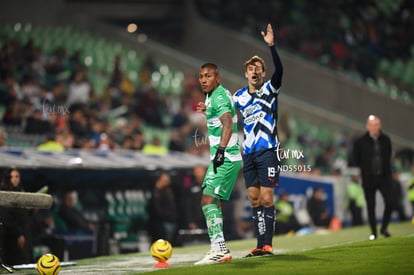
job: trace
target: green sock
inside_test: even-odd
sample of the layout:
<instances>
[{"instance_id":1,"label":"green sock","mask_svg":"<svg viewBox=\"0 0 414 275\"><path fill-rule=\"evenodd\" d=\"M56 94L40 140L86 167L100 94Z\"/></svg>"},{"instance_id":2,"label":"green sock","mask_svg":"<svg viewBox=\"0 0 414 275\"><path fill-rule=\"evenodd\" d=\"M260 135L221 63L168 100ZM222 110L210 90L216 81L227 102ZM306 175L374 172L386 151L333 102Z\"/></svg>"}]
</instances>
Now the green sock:
<instances>
[{"instance_id":1,"label":"green sock","mask_svg":"<svg viewBox=\"0 0 414 275\"><path fill-rule=\"evenodd\" d=\"M221 208L219 209L216 204L209 204L202 207L203 212L205 217L208 230L208 234L210 239L211 245L211 250L218 251L216 250L222 251L226 251L228 250L225 243L223 231L223 221Z\"/></svg>"}]
</instances>

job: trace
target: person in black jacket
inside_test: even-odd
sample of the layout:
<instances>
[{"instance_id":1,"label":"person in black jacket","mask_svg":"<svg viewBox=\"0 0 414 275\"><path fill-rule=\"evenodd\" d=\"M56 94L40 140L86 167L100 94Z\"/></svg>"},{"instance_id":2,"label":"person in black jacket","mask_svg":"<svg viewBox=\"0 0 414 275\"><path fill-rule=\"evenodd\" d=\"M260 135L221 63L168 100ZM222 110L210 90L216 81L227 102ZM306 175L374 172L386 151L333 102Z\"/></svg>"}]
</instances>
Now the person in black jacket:
<instances>
[{"instance_id":1,"label":"person in black jacket","mask_svg":"<svg viewBox=\"0 0 414 275\"><path fill-rule=\"evenodd\" d=\"M312 220L314 226L319 227L328 228L332 218L332 216L326 208L325 203L325 193L322 187L317 187L314 191L311 198L307 201L307 210Z\"/></svg>"},{"instance_id":2,"label":"person in black jacket","mask_svg":"<svg viewBox=\"0 0 414 275\"><path fill-rule=\"evenodd\" d=\"M31 263L33 259L32 252L32 242L30 226L30 211L24 208L8 207L0 207L0 221L2 224L3 243L1 244L3 249L3 259L4 263L9 265L26 264ZM20 171L16 168L10 168L6 170L0 186L0 190L5 191L22 192L24 191L20 184Z\"/></svg>"},{"instance_id":3,"label":"person in black jacket","mask_svg":"<svg viewBox=\"0 0 414 275\"><path fill-rule=\"evenodd\" d=\"M178 215L177 211L175 195L171 186L171 180L170 175L166 172L162 172L156 179L151 199L148 206L149 218L148 224L152 242L156 241L158 239L164 239L170 241L174 246L176 235Z\"/></svg>"},{"instance_id":4,"label":"person in black jacket","mask_svg":"<svg viewBox=\"0 0 414 275\"><path fill-rule=\"evenodd\" d=\"M375 240L377 237L377 231L375 211L376 203L375 199L376 191L379 190L384 200L385 205L380 232L383 236L387 237L391 236L387 229L393 208L392 198L392 184L391 161L392 148L390 138L381 131L381 121L376 115L370 115L367 120L366 126L367 132L361 137L356 140L354 144L353 155L354 161L361 171L362 181L365 197L367 203L368 219L371 230L370 240Z\"/></svg>"},{"instance_id":5,"label":"person in black jacket","mask_svg":"<svg viewBox=\"0 0 414 275\"><path fill-rule=\"evenodd\" d=\"M186 189L185 187L183 196L184 200L185 222L186 229L207 229L205 218L203 213L200 207L195 207L193 206L198 205L201 200L202 194L202 185L206 171L206 168L202 165L196 165L193 169L193 173L190 184Z\"/></svg>"},{"instance_id":6,"label":"person in black jacket","mask_svg":"<svg viewBox=\"0 0 414 275\"><path fill-rule=\"evenodd\" d=\"M75 191L69 191L64 194L63 201L58 210L58 214L62 220L63 220L69 231L76 231L93 232L95 228L94 224L90 222L84 217L83 213L76 208L77 199Z\"/></svg>"}]
</instances>

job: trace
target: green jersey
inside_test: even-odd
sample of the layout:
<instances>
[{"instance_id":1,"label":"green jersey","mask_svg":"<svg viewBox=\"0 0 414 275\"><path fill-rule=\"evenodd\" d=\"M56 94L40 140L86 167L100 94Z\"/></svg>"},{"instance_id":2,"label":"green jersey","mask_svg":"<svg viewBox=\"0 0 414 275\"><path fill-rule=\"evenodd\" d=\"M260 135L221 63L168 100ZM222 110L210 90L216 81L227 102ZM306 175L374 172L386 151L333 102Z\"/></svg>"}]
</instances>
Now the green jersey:
<instances>
[{"instance_id":1,"label":"green jersey","mask_svg":"<svg viewBox=\"0 0 414 275\"><path fill-rule=\"evenodd\" d=\"M231 137L226 147L225 156L227 158L231 161L238 161L242 159L238 140L237 127L237 115L232 98L231 93L220 84L214 91L207 95L205 100L206 110L206 114L208 133L209 140L210 146L210 155L211 159L213 159L219 144L222 132L222 125L220 118L224 113L229 112L231 113L233 120L233 129Z\"/></svg>"}]
</instances>

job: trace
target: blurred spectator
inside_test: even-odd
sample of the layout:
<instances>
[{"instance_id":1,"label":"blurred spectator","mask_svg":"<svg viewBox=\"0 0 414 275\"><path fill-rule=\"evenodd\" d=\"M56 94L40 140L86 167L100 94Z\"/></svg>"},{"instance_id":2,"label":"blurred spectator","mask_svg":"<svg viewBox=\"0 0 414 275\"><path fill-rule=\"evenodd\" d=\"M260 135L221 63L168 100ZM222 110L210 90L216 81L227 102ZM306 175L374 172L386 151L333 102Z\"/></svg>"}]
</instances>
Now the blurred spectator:
<instances>
[{"instance_id":1,"label":"blurred spectator","mask_svg":"<svg viewBox=\"0 0 414 275\"><path fill-rule=\"evenodd\" d=\"M22 114L23 112L23 108L20 102L16 100L10 103L7 107L3 115L2 120L5 125L10 126L22 126L23 122L23 118Z\"/></svg>"},{"instance_id":2,"label":"blurred spectator","mask_svg":"<svg viewBox=\"0 0 414 275\"><path fill-rule=\"evenodd\" d=\"M160 143L162 142L158 136L154 136L151 140L151 143L145 144L142 149L142 151L144 154L157 155L164 155L168 153L168 149Z\"/></svg>"},{"instance_id":3,"label":"blurred spectator","mask_svg":"<svg viewBox=\"0 0 414 275\"><path fill-rule=\"evenodd\" d=\"M183 103L179 110L180 111L175 114L174 114L171 122L170 127L175 128L179 128L188 123L189 122L188 115L186 107Z\"/></svg>"},{"instance_id":4,"label":"blurred spectator","mask_svg":"<svg viewBox=\"0 0 414 275\"><path fill-rule=\"evenodd\" d=\"M149 213L148 228L150 235L151 233L152 243L158 239L165 239L174 244L176 236L178 216L175 196L171 187L171 180L170 176L167 172L163 172L156 179L151 199L148 204L148 215Z\"/></svg>"},{"instance_id":5,"label":"blurred spectator","mask_svg":"<svg viewBox=\"0 0 414 275\"><path fill-rule=\"evenodd\" d=\"M0 207L0 220L3 224L3 247L5 252L4 255L4 263L11 265L32 263L33 258L32 253L32 239L30 227L30 223L29 210L25 208L13 207ZM10 168L6 169L5 173L0 184L0 190L5 191L24 192L21 183L20 171L16 168Z\"/></svg>"},{"instance_id":6,"label":"blurred spectator","mask_svg":"<svg viewBox=\"0 0 414 275\"><path fill-rule=\"evenodd\" d=\"M207 168L201 165L197 165L192 169L192 174L188 182L184 184L183 192L184 204L183 208L185 212L185 224L187 229L205 229L207 228L203 212L202 213L201 207L194 207L200 204L202 194L202 190L201 186L204 180L205 173Z\"/></svg>"},{"instance_id":7,"label":"blurred spectator","mask_svg":"<svg viewBox=\"0 0 414 275\"><path fill-rule=\"evenodd\" d=\"M75 139L73 133L66 129L66 130L61 131L57 134L56 139L57 142L63 145L65 149L69 149L74 147L74 146Z\"/></svg>"},{"instance_id":8,"label":"blurred spectator","mask_svg":"<svg viewBox=\"0 0 414 275\"><path fill-rule=\"evenodd\" d=\"M139 73L139 75L140 83L141 83L145 86L150 84L151 80L152 74L156 69L155 62L153 56L150 54L146 56L144 63Z\"/></svg>"},{"instance_id":9,"label":"blurred spectator","mask_svg":"<svg viewBox=\"0 0 414 275\"><path fill-rule=\"evenodd\" d=\"M351 214L352 220L352 226L362 225L363 224L362 213L363 208L365 205L365 201L364 192L360 182L360 176L358 175L352 175L348 186L347 187L348 203L349 203L348 207Z\"/></svg>"},{"instance_id":10,"label":"blurred spectator","mask_svg":"<svg viewBox=\"0 0 414 275\"><path fill-rule=\"evenodd\" d=\"M64 146L57 141L55 133L49 133L46 135L46 139L45 142L37 146L37 150L40 151L47 151L62 152L65 150Z\"/></svg>"},{"instance_id":11,"label":"blurred spectator","mask_svg":"<svg viewBox=\"0 0 414 275\"><path fill-rule=\"evenodd\" d=\"M186 147L185 146L183 139L182 135L181 137L181 132L178 130L172 130L170 133L170 139L168 149L170 151L175 151L184 152Z\"/></svg>"},{"instance_id":12,"label":"blurred spectator","mask_svg":"<svg viewBox=\"0 0 414 275\"><path fill-rule=\"evenodd\" d=\"M54 126L48 121L42 118L42 111L39 109L34 109L31 115L27 118L26 125L24 131L27 134L46 134L55 131Z\"/></svg>"},{"instance_id":13,"label":"blurred spectator","mask_svg":"<svg viewBox=\"0 0 414 275\"><path fill-rule=\"evenodd\" d=\"M58 75L63 72L64 72L67 67L67 50L63 47L58 47L53 50L52 54L48 55L45 64L44 68L45 68L47 75L47 80L45 80L49 83L56 83L58 80Z\"/></svg>"},{"instance_id":14,"label":"blurred spectator","mask_svg":"<svg viewBox=\"0 0 414 275\"><path fill-rule=\"evenodd\" d=\"M28 73L23 76L23 78L21 82L21 89L23 94L23 98L30 102L33 107L34 105L34 108L40 108L40 83L32 74Z\"/></svg>"},{"instance_id":15,"label":"blurred spectator","mask_svg":"<svg viewBox=\"0 0 414 275\"><path fill-rule=\"evenodd\" d=\"M134 149L134 140L132 136L130 135L128 135L123 138L121 146L123 149L127 149L132 150Z\"/></svg>"},{"instance_id":16,"label":"blurred spectator","mask_svg":"<svg viewBox=\"0 0 414 275\"><path fill-rule=\"evenodd\" d=\"M2 147L6 146L7 134L6 130L2 127L0 127L0 147Z\"/></svg>"},{"instance_id":17,"label":"blurred spectator","mask_svg":"<svg viewBox=\"0 0 414 275\"><path fill-rule=\"evenodd\" d=\"M315 162L314 166L315 168L320 170L323 174L329 174L334 171L333 170L332 166L335 153L335 147L331 145L327 145L323 150L321 154L317 156Z\"/></svg>"},{"instance_id":18,"label":"blurred spectator","mask_svg":"<svg viewBox=\"0 0 414 275\"><path fill-rule=\"evenodd\" d=\"M414 148L410 148L406 147L407 148L402 148L398 150L396 150L394 157L394 161L398 161L401 166L401 170L402 169L413 172L412 170L412 166L414 163Z\"/></svg>"},{"instance_id":19,"label":"blurred spectator","mask_svg":"<svg viewBox=\"0 0 414 275\"><path fill-rule=\"evenodd\" d=\"M82 213L77 207L77 193L73 191L69 191L64 194L62 203L59 207L58 214L65 224L68 230L73 231L94 231L94 225L85 218Z\"/></svg>"},{"instance_id":20,"label":"blurred spectator","mask_svg":"<svg viewBox=\"0 0 414 275\"><path fill-rule=\"evenodd\" d=\"M310 199L308 200L307 205L307 210L312 220L314 226L319 227L328 228L332 218L331 214L327 211L325 203L325 197L326 195L322 187L316 187Z\"/></svg>"},{"instance_id":21,"label":"blurred spectator","mask_svg":"<svg viewBox=\"0 0 414 275\"><path fill-rule=\"evenodd\" d=\"M75 103L80 103L87 104L94 94L93 88L87 78L86 71L83 69L79 70L75 70L73 73L72 79L69 84L69 87L67 99L67 103L69 106Z\"/></svg>"},{"instance_id":22,"label":"blurred spectator","mask_svg":"<svg viewBox=\"0 0 414 275\"><path fill-rule=\"evenodd\" d=\"M98 118L93 117L89 119L89 120L91 127L90 131L88 134L88 135L93 142L98 147L101 141L101 137L108 137L106 136L102 136L102 135L105 131L105 123L102 119L98 119Z\"/></svg>"},{"instance_id":23,"label":"blurred spectator","mask_svg":"<svg viewBox=\"0 0 414 275\"><path fill-rule=\"evenodd\" d=\"M140 150L142 150L146 143L145 142L145 138L142 132L138 130L135 130L132 134L132 148L129 149Z\"/></svg>"},{"instance_id":24,"label":"blurred spectator","mask_svg":"<svg viewBox=\"0 0 414 275\"><path fill-rule=\"evenodd\" d=\"M165 126L162 117L162 113L165 111L166 107L163 101L158 98L158 94L156 89L152 86L148 86L139 94L137 99L138 103L136 107L136 114L141 117L150 125L157 128L162 128Z\"/></svg>"},{"instance_id":25,"label":"blurred spectator","mask_svg":"<svg viewBox=\"0 0 414 275\"><path fill-rule=\"evenodd\" d=\"M400 175L399 171L396 170L392 172L392 176L393 194L394 200L393 204L394 208L394 211L397 212L399 221L406 221L407 217L405 213L404 202L404 192L403 192L401 183L400 179Z\"/></svg>"},{"instance_id":26,"label":"blurred spectator","mask_svg":"<svg viewBox=\"0 0 414 275\"><path fill-rule=\"evenodd\" d=\"M249 34L254 34L267 22L274 24L280 37L279 46L298 53L308 59L341 71L357 74L363 79L374 78L378 75L378 68L379 60L386 59L393 61L400 59L405 60L410 57L413 40L411 33L414 23L412 19L413 3L408 0L398 1L388 5L381 2L361 1L357 2L351 1L330 2L322 1L307 2L303 1L272 2L267 5L254 6L248 1L234 5L234 1L222 2L198 0L196 2L199 12L204 16L213 21L217 21L221 24ZM283 18L275 18L272 14L284 14Z\"/></svg>"},{"instance_id":27,"label":"blurred spectator","mask_svg":"<svg viewBox=\"0 0 414 275\"><path fill-rule=\"evenodd\" d=\"M115 56L113 63L113 70L110 81L109 86L109 87L117 89L121 96L124 95L131 95L135 92L135 88L131 81L126 77L121 67L121 57L119 54Z\"/></svg>"},{"instance_id":28,"label":"blurred spectator","mask_svg":"<svg viewBox=\"0 0 414 275\"><path fill-rule=\"evenodd\" d=\"M75 138L75 142L78 143L77 141L80 140L85 139L89 139L89 128L87 119L83 110L83 106L79 105L73 105L70 109L69 128L71 132L74 136Z\"/></svg>"},{"instance_id":29,"label":"blurred spectator","mask_svg":"<svg viewBox=\"0 0 414 275\"><path fill-rule=\"evenodd\" d=\"M21 89L20 85L16 79L10 76L7 76L4 82L4 92L0 93L1 99L0 103L4 105L4 106L8 106L12 104L12 102L17 101L19 101L23 99L23 93Z\"/></svg>"},{"instance_id":30,"label":"blurred spectator","mask_svg":"<svg viewBox=\"0 0 414 275\"><path fill-rule=\"evenodd\" d=\"M62 81L57 81L51 88L50 96L49 94L48 97L50 102L49 103L54 106L65 106L66 99L66 95L65 91L66 87L64 82Z\"/></svg>"},{"instance_id":31,"label":"blurred spectator","mask_svg":"<svg viewBox=\"0 0 414 275\"><path fill-rule=\"evenodd\" d=\"M69 69L70 67L72 70L76 70L82 68L83 64L82 59L82 53L80 49L76 50L69 56L67 64Z\"/></svg>"},{"instance_id":32,"label":"blurred spectator","mask_svg":"<svg viewBox=\"0 0 414 275\"><path fill-rule=\"evenodd\" d=\"M69 112L68 108L65 104L65 84L62 82L58 82L49 89L45 86L41 86L40 93L40 99L41 109L46 113L56 113L62 115L68 114Z\"/></svg>"},{"instance_id":33,"label":"blurred spectator","mask_svg":"<svg viewBox=\"0 0 414 275\"><path fill-rule=\"evenodd\" d=\"M111 136L106 133L101 133L99 139L99 143L98 143L96 148L102 152L106 152L115 148L115 145L111 137Z\"/></svg>"},{"instance_id":34,"label":"blurred spectator","mask_svg":"<svg viewBox=\"0 0 414 275\"><path fill-rule=\"evenodd\" d=\"M276 217L275 234L277 235L284 234L292 232L296 232L300 227L296 217L292 203L289 200L289 194L285 192L280 192L278 201L275 204L276 213Z\"/></svg>"},{"instance_id":35,"label":"blurred spectator","mask_svg":"<svg viewBox=\"0 0 414 275\"><path fill-rule=\"evenodd\" d=\"M170 136L170 140L169 149L172 151L179 151L183 152L195 145L196 146L204 145L205 141L201 135L202 134L198 129L194 129L192 123L188 122L183 124L178 128L171 129Z\"/></svg>"},{"instance_id":36,"label":"blurred spectator","mask_svg":"<svg viewBox=\"0 0 414 275\"><path fill-rule=\"evenodd\" d=\"M117 54L114 59L113 62L113 69L109 85L110 87L114 87L120 90L120 86L123 76L123 74L120 63L121 63L121 58L119 54Z\"/></svg>"},{"instance_id":37,"label":"blurred spectator","mask_svg":"<svg viewBox=\"0 0 414 275\"><path fill-rule=\"evenodd\" d=\"M64 259L64 252L66 245L66 243L64 239L56 237L54 234L56 229L54 219L52 214L50 210L42 209L33 209L31 217L31 223L30 227L33 238L33 246L47 246L49 250L48 252L54 254L60 259ZM35 261L38 259L34 259Z\"/></svg>"}]
</instances>

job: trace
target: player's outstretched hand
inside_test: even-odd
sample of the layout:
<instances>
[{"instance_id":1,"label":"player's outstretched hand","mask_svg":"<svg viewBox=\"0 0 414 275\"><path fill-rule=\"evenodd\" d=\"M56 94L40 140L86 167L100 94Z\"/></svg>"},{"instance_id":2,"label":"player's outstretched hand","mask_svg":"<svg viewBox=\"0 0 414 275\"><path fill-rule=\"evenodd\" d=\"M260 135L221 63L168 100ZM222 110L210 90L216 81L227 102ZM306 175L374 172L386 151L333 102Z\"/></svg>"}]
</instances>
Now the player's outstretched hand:
<instances>
[{"instance_id":1,"label":"player's outstretched hand","mask_svg":"<svg viewBox=\"0 0 414 275\"><path fill-rule=\"evenodd\" d=\"M266 34L264 31L261 31L261 34L265 42L268 46L273 46L274 44L274 35L272 27L270 23L267 26Z\"/></svg>"},{"instance_id":2,"label":"player's outstretched hand","mask_svg":"<svg viewBox=\"0 0 414 275\"><path fill-rule=\"evenodd\" d=\"M213 163L214 173L217 173L217 168L223 164L224 163L224 159L225 149L224 147L218 147L217 151L216 152L215 156L213 160Z\"/></svg>"},{"instance_id":3,"label":"player's outstretched hand","mask_svg":"<svg viewBox=\"0 0 414 275\"><path fill-rule=\"evenodd\" d=\"M197 104L196 111L196 112L206 114L206 106L204 102L200 102Z\"/></svg>"}]
</instances>

